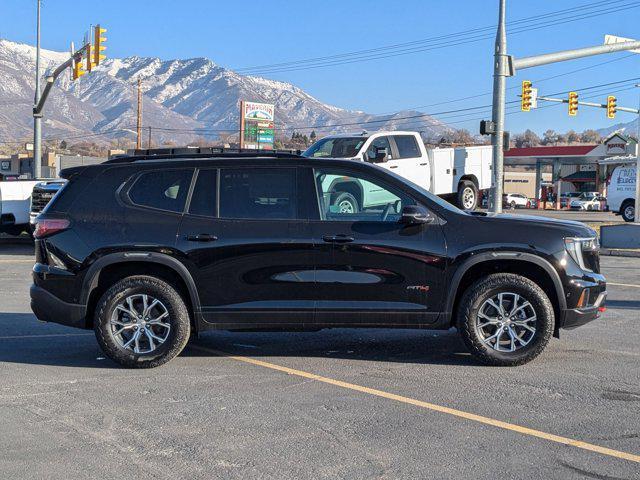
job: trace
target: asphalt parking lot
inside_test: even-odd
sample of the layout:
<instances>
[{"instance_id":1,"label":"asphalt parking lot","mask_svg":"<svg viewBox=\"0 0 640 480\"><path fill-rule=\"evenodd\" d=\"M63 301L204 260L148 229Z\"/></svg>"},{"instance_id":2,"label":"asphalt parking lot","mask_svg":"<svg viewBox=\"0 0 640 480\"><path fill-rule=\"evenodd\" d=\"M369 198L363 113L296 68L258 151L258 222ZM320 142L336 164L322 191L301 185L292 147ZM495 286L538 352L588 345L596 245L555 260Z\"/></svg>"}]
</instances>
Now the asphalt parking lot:
<instances>
[{"instance_id":1,"label":"asphalt parking lot","mask_svg":"<svg viewBox=\"0 0 640 480\"><path fill-rule=\"evenodd\" d=\"M516 368L481 367L468 355L456 332L392 330L331 330L314 333L207 333L190 345L182 355L159 369L139 371L122 369L103 357L92 333L38 322L29 309L28 293L33 255L29 243L0 243L0 478L235 478L315 478L469 478L612 479L640 477L640 259L605 257L601 261L609 282L608 310L601 319L574 331L564 331L535 362Z\"/></svg>"}]
</instances>

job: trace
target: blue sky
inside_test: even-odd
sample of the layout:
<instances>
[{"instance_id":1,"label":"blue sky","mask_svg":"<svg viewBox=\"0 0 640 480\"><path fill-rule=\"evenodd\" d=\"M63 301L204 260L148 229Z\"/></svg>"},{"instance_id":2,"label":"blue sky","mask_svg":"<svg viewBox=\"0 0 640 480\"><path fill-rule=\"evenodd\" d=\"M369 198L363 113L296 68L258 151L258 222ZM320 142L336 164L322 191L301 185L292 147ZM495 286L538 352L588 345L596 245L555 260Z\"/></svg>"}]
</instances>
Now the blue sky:
<instances>
[{"instance_id":1,"label":"blue sky","mask_svg":"<svg viewBox=\"0 0 640 480\"><path fill-rule=\"evenodd\" d=\"M455 1L429 0L330 0L310 2L279 1L121 0L82 2L67 0L43 0L42 46L49 49L66 50L71 40L78 41L91 23L100 23L108 28L108 56L156 56L164 59L207 57L226 67L241 68L344 53L414 41L494 25L497 14L497 0L465 0ZM493 39L486 39L451 47L374 60L304 70L275 72L262 76L294 83L321 100L341 107L379 113L415 107L434 113L489 104L491 95L438 105L433 104L491 92ZM640 2L621 0L604 3L584 12L599 14L591 18L509 36L509 53L521 57L545 52L601 44L605 33L640 39L640 7ZM508 86L518 86L523 79L533 80L542 95L640 77L640 55L617 53L523 71L509 81ZM602 110L581 108L577 117L568 117L564 104L529 113L512 114L507 117L507 128L516 133L530 127L539 133L550 127L557 130L598 128L633 119L633 115L620 113L615 120L608 120ZM35 40L35 0L1 0L0 36L10 40L33 44ZM595 0L570 0L550 1L508 0L508 21L594 4ZM488 114L472 114L465 117L441 115L442 120L476 132L479 118ZM637 106L639 88L617 93L619 105ZM610 60L616 61L539 83L535 81ZM605 101L607 93L631 86L632 82L595 92L597 100ZM509 91L508 100L517 100L518 88ZM610 15L601 11L617 6L620 10Z\"/></svg>"}]
</instances>

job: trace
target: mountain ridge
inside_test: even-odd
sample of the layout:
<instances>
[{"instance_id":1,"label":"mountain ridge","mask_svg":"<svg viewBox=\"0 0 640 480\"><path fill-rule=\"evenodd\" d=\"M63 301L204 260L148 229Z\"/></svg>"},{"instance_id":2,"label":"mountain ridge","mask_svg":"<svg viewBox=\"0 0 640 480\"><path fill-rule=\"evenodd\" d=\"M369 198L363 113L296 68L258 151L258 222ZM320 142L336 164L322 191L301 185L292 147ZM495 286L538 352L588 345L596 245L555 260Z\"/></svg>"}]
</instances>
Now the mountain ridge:
<instances>
[{"instance_id":1,"label":"mountain ridge","mask_svg":"<svg viewBox=\"0 0 640 480\"><path fill-rule=\"evenodd\" d=\"M110 58L74 83L68 74L63 74L56 83L45 107L44 138L80 139L84 136L98 142L106 142L120 138L133 139L137 113L136 80L141 79L143 98L143 126L151 126L155 143L172 142L181 144L204 139L211 140L226 132L233 134L238 130L240 99L276 104L276 124L283 137L290 137L294 130L310 135L312 126L329 126L316 129L319 136L356 130L403 129L421 130L426 137L435 137L454 130L444 123L419 111L405 111L387 115L376 115L357 110L348 110L322 102L299 87L290 83L261 77L241 75L204 57L165 60L155 57ZM0 138L4 141L29 138L32 127L31 107L34 91L35 47L0 38ZM43 75L68 58L68 53L41 49L41 63Z\"/></svg>"}]
</instances>

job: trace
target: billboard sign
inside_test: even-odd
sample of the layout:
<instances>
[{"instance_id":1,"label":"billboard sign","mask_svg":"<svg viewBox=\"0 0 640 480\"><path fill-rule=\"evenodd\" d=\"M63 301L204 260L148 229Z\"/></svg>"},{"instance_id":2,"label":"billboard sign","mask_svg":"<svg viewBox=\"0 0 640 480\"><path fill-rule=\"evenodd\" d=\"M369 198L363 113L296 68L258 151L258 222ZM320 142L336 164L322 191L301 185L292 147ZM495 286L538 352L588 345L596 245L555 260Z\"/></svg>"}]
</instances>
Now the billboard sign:
<instances>
[{"instance_id":1,"label":"billboard sign","mask_svg":"<svg viewBox=\"0 0 640 480\"><path fill-rule=\"evenodd\" d=\"M240 148L272 150L275 136L274 131L275 105L269 104L245 101L241 101Z\"/></svg>"}]
</instances>

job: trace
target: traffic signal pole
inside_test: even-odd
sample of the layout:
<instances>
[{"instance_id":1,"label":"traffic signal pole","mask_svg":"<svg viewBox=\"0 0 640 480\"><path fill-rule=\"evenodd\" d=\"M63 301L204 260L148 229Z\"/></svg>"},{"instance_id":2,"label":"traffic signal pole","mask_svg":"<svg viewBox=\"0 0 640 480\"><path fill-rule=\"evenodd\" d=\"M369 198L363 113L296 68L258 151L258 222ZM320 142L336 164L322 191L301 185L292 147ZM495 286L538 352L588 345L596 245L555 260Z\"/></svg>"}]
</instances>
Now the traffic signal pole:
<instances>
[{"instance_id":1,"label":"traffic signal pole","mask_svg":"<svg viewBox=\"0 0 640 480\"><path fill-rule=\"evenodd\" d=\"M493 161L492 212L498 213L502 212L503 172L504 159L503 152L504 113L505 107L506 77L515 75L518 70L554 63L603 54L640 49L640 41L630 41L571 50L567 50L517 59L506 54L506 43L505 20L506 0L499 0L499 17L494 56L494 74L492 119L495 125L495 129L492 133ZM636 217L638 214L638 201L636 201Z\"/></svg>"},{"instance_id":2,"label":"traffic signal pole","mask_svg":"<svg viewBox=\"0 0 640 480\"><path fill-rule=\"evenodd\" d=\"M32 173L33 177L37 179L41 177L41 164L42 154L41 139L42 141L41 131L42 113L36 113L35 108L34 109L33 115L34 120L33 167ZM34 106L38 104L41 100L40 91L40 22L41 0L37 0L37 17L36 50L36 74L35 83Z\"/></svg>"},{"instance_id":3,"label":"traffic signal pole","mask_svg":"<svg viewBox=\"0 0 640 480\"><path fill-rule=\"evenodd\" d=\"M507 56L506 24L506 0L500 0L498 27L495 40L492 119L495 129L492 135L492 149L493 155L492 176L493 180L490 210L496 213L502 213L504 157L504 127L506 90L507 64L509 60Z\"/></svg>"}]
</instances>

